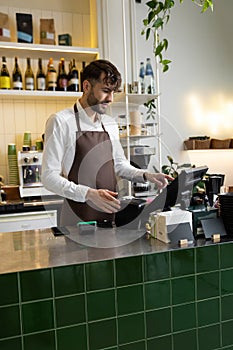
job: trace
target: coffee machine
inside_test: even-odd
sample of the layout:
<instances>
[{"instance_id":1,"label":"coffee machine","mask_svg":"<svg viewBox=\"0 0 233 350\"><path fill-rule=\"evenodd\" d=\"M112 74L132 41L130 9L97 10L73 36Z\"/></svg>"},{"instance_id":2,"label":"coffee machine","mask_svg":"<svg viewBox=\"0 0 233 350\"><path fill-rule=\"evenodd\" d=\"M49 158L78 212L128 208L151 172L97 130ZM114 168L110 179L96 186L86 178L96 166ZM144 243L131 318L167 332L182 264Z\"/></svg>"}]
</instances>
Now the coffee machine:
<instances>
[{"instance_id":1,"label":"coffee machine","mask_svg":"<svg viewBox=\"0 0 233 350\"><path fill-rule=\"evenodd\" d=\"M145 145L133 145L131 146L130 147L130 160L132 165L140 169L147 169L152 155L156 153L154 147L152 147ZM149 182L144 182L146 183L133 183L133 186L134 196L137 197L141 196L150 190L150 186Z\"/></svg>"},{"instance_id":2,"label":"coffee machine","mask_svg":"<svg viewBox=\"0 0 233 350\"><path fill-rule=\"evenodd\" d=\"M31 197L47 195L53 195L55 194L45 189L41 181L42 161L43 151L32 150L28 151L18 151L18 166L19 170L20 190L20 197Z\"/></svg>"}]
</instances>

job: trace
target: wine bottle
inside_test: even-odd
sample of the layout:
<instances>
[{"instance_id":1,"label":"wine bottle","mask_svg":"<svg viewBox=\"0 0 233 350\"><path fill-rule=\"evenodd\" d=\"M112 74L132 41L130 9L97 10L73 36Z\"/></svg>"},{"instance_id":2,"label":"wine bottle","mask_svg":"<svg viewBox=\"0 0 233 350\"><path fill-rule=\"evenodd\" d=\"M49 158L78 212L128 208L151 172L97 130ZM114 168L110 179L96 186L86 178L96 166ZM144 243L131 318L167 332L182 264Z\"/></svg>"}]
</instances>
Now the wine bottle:
<instances>
[{"instance_id":1,"label":"wine bottle","mask_svg":"<svg viewBox=\"0 0 233 350\"><path fill-rule=\"evenodd\" d=\"M77 68L76 69L75 59L73 59L72 65L70 71L68 79L68 91L78 92L79 90L79 84L78 73L79 75Z\"/></svg>"},{"instance_id":2,"label":"wine bottle","mask_svg":"<svg viewBox=\"0 0 233 350\"><path fill-rule=\"evenodd\" d=\"M15 63L13 72L12 77L12 88L15 90L22 90L23 86L22 81L22 76L21 71L18 64L18 59L19 58L15 57Z\"/></svg>"},{"instance_id":3,"label":"wine bottle","mask_svg":"<svg viewBox=\"0 0 233 350\"><path fill-rule=\"evenodd\" d=\"M0 89L10 89L10 77L9 72L7 67L6 58L4 55L2 58L2 66L0 74Z\"/></svg>"},{"instance_id":4,"label":"wine bottle","mask_svg":"<svg viewBox=\"0 0 233 350\"><path fill-rule=\"evenodd\" d=\"M30 59L31 58L27 57L27 67L25 73L25 89L28 90L34 90L34 74L32 70L31 65Z\"/></svg>"},{"instance_id":5,"label":"wine bottle","mask_svg":"<svg viewBox=\"0 0 233 350\"><path fill-rule=\"evenodd\" d=\"M48 63L47 76L47 90L54 91L56 90L57 86L57 73L53 63L53 58L50 58Z\"/></svg>"},{"instance_id":6,"label":"wine bottle","mask_svg":"<svg viewBox=\"0 0 233 350\"><path fill-rule=\"evenodd\" d=\"M81 90L83 93L83 71L85 67L85 62L82 62L82 68L80 72L80 84Z\"/></svg>"},{"instance_id":7,"label":"wine bottle","mask_svg":"<svg viewBox=\"0 0 233 350\"><path fill-rule=\"evenodd\" d=\"M42 91L46 90L46 77L43 70L42 65L42 60L40 57L38 60L38 69L36 77L36 84L37 90L44 90Z\"/></svg>"},{"instance_id":8,"label":"wine bottle","mask_svg":"<svg viewBox=\"0 0 233 350\"><path fill-rule=\"evenodd\" d=\"M145 93L149 94L153 94L155 93L154 76L152 67L150 58L147 58L146 62L145 79Z\"/></svg>"},{"instance_id":9,"label":"wine bottle","mask_svg":"<svg viewBox=\"0 0 233 350\"><path fill-rule=\"evenodd\" d=\"M61 58L59 66L59 71L57 83L57 90L60 91L67 91L68 81L68 77L65 68L65 62L64 58Z\"/></svg>"}]
</instances>

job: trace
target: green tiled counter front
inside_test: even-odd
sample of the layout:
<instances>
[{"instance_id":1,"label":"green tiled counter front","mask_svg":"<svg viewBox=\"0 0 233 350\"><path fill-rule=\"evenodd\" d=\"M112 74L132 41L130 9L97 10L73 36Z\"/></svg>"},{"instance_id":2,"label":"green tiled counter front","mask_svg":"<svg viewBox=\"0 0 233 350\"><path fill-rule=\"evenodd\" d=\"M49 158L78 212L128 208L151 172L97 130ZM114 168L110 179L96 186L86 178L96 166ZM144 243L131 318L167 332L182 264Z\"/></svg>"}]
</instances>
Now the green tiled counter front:
<instances>
[{"instance_id":1,"label":"green tiled counter front","mask_svg":"<svg viewBox=\"0 0 233 350\"><path fill-rule=\"evenodd\" d=\"M206 245L173 250L156 251L134 256L128 256L98 261L79 263L43 268L0 274L0 350L117 350L192 350L233 349L233 242Z\"/></svg>"}]
</instances>

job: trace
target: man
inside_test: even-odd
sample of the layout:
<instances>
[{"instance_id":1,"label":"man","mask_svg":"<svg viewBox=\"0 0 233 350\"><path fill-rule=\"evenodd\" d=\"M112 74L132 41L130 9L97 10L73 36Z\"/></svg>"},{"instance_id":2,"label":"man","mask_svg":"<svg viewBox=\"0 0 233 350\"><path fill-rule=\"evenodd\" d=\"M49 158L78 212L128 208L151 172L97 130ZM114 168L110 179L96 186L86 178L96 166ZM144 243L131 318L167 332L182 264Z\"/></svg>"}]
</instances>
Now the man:
<instances>
[{"instance_id":1,"label":"man","mask_svg":"<svg viewBox=\"0 0 233 350\"><path fill-rule=\"evenodd\" d=\"M47 189L65 198L61 216L61 225L74 225L81 220L85 221L94 220L101 222L114 221L114 215L120 208L120 202L117 196L117 186L116 175L134 182L142 182L149 181L155 183L159 189L166 187L169 176L159 173L155 174L133 167L126 158L119 141L118 127L113 118L105 114L107 107L113 100L114 92L118 91L121 84L121 76L117 69L111 62L104 60L96 60L87 65L83 72L83 95L73 106L50 116L46 124L45 137L45 146L43 155L42 182Z\"/></svg>"}]
</instances>

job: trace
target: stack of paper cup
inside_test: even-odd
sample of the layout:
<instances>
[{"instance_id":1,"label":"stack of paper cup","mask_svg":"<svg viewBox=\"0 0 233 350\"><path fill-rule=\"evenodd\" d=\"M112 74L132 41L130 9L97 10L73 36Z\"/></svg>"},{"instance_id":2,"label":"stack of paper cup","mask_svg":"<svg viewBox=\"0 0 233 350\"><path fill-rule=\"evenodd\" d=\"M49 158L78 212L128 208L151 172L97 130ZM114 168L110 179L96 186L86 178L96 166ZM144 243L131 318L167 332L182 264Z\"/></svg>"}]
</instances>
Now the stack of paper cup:
<instances>
[{"instance_id":1,"label":"stack of paper cup","mask_svg":"<svg viewBox=\"0 0 233 350\"><path fill-rule=\"evenodd\" d=\"M17 160L16 145L12 143L13 144L8 144L8 158L9 176L9 184L12 185L18 185L19 183L18 164Z\"/></svg>"},{"instance_id":2,"label":"stack of paper cup","mask_svg":"<svg viewBox=\"0 0 233 350\"><path fill-rule=\"evenodd\" d=\"M130 135L133 136L140 136L141 134L141 115L140 111L136 110L138 111L131 111L130 114Z\"/></svg>"},{"instance_id":3,"label":"stack of paper cup","mask_svg":"<svg viewBox=\"0 0 233 350\"><path fill-rule=\"evenodd\" d=\"M30 131L26 131L24 132L23 145L31 147L31 133Z\"/></svg>"}]
</instances>

